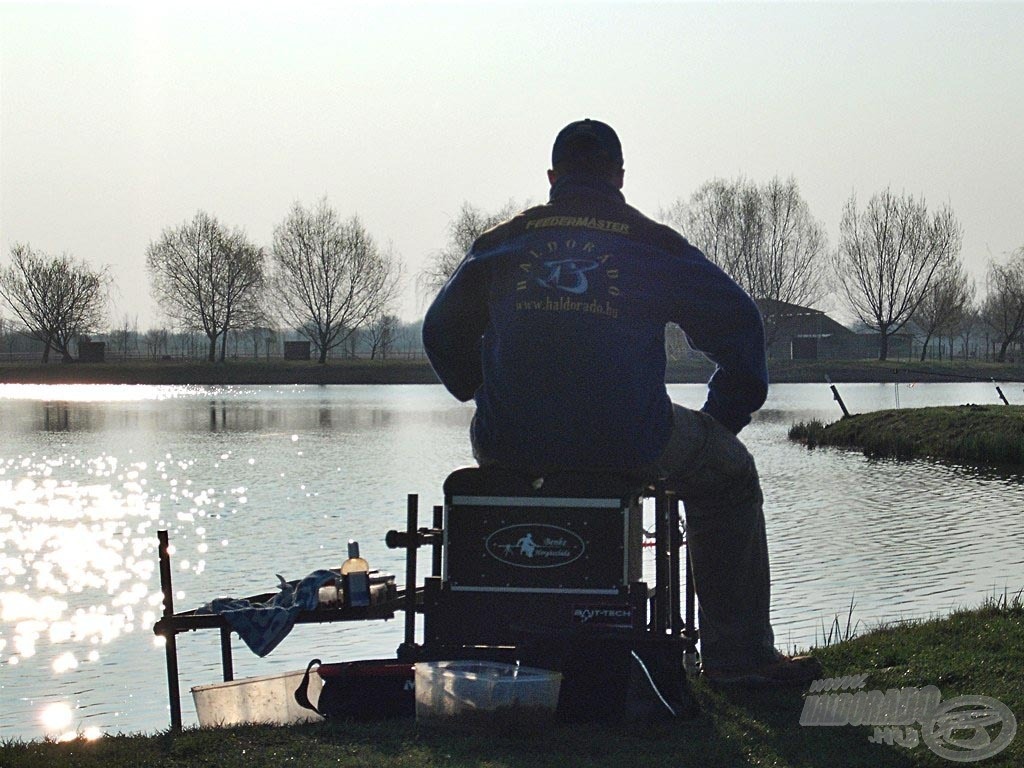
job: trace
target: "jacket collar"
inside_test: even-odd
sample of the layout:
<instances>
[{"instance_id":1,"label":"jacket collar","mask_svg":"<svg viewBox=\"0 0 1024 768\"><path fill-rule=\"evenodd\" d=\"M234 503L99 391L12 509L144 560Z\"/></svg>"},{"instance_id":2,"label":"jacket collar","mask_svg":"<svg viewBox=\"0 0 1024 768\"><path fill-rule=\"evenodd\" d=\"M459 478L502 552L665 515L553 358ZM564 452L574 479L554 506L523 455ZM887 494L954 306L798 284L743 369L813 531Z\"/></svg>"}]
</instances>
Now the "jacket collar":
<instances>
[{"instance_id":1,"label":"jacket collar","mask_svg":"<svg viewBox=\"0 0 1024 768\"><path fill-rule=\"evenodd\" d=\"M550 202L580 195L601 196L621 203L625 203L624 195L614 185L599 177L586 174L570 173L559 177L550 190Z\"/></svg>"}]
</instances>

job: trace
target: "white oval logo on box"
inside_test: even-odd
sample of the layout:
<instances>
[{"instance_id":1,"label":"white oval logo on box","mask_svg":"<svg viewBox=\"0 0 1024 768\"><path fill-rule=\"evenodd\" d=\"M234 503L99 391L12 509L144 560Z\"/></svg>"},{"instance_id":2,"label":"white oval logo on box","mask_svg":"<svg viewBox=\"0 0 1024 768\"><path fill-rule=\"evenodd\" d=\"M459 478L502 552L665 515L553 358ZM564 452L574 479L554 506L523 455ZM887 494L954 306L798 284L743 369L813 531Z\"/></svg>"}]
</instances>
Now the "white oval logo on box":
<instances>
[{"instance_id":1,"label":"white oval logo on box","mask_svg":"<svg viewBox=\"0 0 1024 768\"><path fill-rule=\"evenodd\" d=\"M573 562L583 555L585 548L583 540L572 531L556 526L541 524L518 524L498 529L488 536L485 543L486 552L496 559L510 566L526 568L550 568L563 566Z\"/></svg>"}]
</instances>

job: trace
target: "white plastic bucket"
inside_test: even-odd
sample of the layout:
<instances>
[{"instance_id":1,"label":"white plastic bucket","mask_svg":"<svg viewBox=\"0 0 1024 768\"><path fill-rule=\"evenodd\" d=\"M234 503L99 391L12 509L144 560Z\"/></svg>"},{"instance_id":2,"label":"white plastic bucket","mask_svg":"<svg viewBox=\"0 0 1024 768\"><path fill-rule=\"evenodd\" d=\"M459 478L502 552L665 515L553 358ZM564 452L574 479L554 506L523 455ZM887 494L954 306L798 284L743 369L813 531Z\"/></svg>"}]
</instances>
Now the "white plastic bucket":
<instances>
[{"instance_id":1,"label":"white plastic bucket","mask_svg":"<svg viewBox=\"0 0 1024 768\"><path fill-rule=\"evenodd\" d=\"M192 692L200 727L220 727L251 723L283 725L322 720L319 714L301 706L295 701L294 692L301 684L305 670L248 678L208 685L192 687ZM315 705L319 698L322 682L318 674L310 674L308 691L310 702Z\"/></svg>"}]
</instances>

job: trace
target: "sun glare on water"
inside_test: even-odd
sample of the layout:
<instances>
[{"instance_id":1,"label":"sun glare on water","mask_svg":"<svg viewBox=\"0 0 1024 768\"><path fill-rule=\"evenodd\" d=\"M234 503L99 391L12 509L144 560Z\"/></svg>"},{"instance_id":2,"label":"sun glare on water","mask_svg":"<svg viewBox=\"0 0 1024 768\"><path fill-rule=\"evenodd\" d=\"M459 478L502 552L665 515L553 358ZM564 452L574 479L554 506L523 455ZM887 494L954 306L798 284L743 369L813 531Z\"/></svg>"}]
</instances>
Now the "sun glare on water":
<instances>
[{"instance_id":1,"label":"sun glare on water","mask_svg":"<svg viewBox=\"0 0 1024 768\"><path fill-rule=\"evenodd\" d=\"M86 459L58 451L50 456L33 453L0 460L0 669L28 668L51 679L84 673L87 680L101 664L110 663L109 645L132 632L150 630L162 610L163 598L157 578L156 529L177 524L190 529L187 546L176 566L200 575L208 552L204 522L208 514L233 506L246 503L246 487L232 488L225 493L209 487L195 487L189 476L194 462L166 457L155 461L126 462L108 453ZM53 700L39 705L34 718L46 736L57 739L99 738L102 731L77 717L77 705Z\"/></svg>"},{"instance_id":2,"label":"sun glare on water","mask_svg":"<svg viewBox=\"0 0 1024 768\"><path fill-rule=\"evenodd\" d=\"M206 389L202 387L123 384L62 384L58 387L52 384L0 384L0 399L73 402L126 402L150 400L165 400L171 398L192 396ZM59 389L59 397L54 396Z\"/></svg>"}]
</instances>

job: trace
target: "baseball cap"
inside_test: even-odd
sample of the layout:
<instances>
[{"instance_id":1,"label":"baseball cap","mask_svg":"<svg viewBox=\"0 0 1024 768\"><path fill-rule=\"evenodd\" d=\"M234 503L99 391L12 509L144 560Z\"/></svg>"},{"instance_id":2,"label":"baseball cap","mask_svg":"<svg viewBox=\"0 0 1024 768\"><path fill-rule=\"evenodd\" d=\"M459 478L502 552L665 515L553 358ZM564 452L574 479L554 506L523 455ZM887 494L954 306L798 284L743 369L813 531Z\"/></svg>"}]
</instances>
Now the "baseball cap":
<instances>
[{"instance_id":1,"label":"baseball cap","mask_svg":"<svg viewBox=\"0 0 1024 768\"><path fill-rule=\"evenodd\" d=\"M589 118L571 123L563 128L556 137L552 151L552 167L568 160L588 159L605 160L619 164L623 161L621 145L615 131L607 124Z\"/></svg>"}]
</instances>

